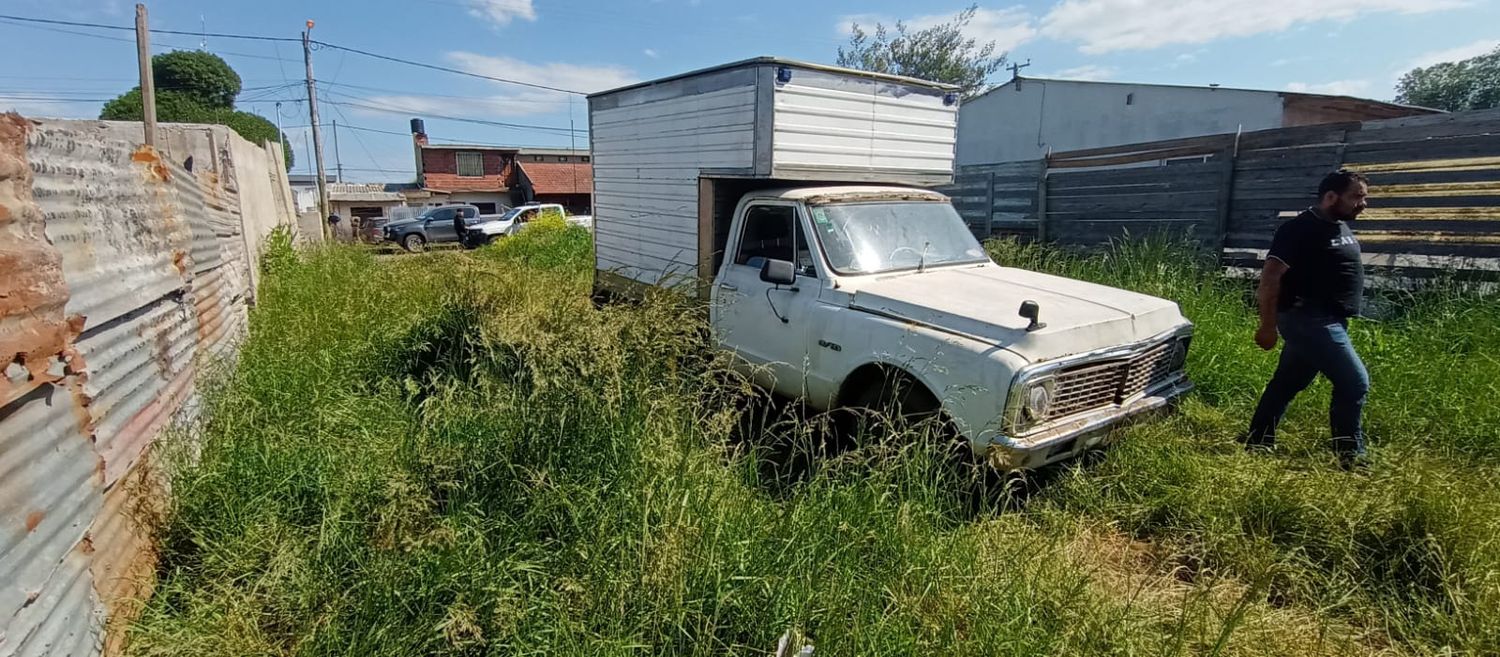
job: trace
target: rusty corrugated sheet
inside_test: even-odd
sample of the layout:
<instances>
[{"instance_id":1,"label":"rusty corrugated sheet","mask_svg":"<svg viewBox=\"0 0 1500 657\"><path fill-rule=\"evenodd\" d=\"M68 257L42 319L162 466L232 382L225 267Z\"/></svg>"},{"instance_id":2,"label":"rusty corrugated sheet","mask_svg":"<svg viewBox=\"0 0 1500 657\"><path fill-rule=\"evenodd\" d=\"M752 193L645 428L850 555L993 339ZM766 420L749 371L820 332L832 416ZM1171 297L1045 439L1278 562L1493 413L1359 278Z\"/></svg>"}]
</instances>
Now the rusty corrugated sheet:
<instances>
[{"instance_id":1,"label":"rusty corrugated sheet","mask_svg":"<svg viewBox=\"0 0 1500 657\"><path fill-rule=\"evenodd\" d=\"M62 646L93 612L87 555L77 550L102 503L102 473L69 391L62 386L48 382L0 410L0 512L0 583L0 654L26 653L38 646Z\"/></svg>"},{"instance_id":2,"label":"rusty corrugated sheet","mask_svg":"<svg viewBox=\"0 0 1500 657\"><path fill-rule=\"evenodd\" d=\"M147 179L160 176L161 166L150 153L138 152L125 143L44 122L31 131L29 143L36 201L46 218L47 236L62 254L64 276L71 294L66 313L86 318L86 330L111 322L155 300L177 292L184 284L176 242L179 238L168 192Z\"/></svg>"},{"instance_id":3,"label":"rusty corrugated sheet","mask_svg":"<svg viewBox=\"0 0 1500 657\"><path fill-rule=\"evenodd\" d=\"M154 439L174 420L192 417L199 406L193 380L208 362L231 357L245 331L252 279L246 239L262 239L264 231L246 234L232 159L225 128L190 127L164 142L215 166L194 166L194 172L148 148L137 148L121 137L122 124L78 121L33 121L0 115L0 352L7 366L0 382L0 655L117 653L137 600L150 586L152 567L148 530L137 521L149 463L144 457Z\"/></svg>"},{"instance_id":4,"label":"rusty corrugated sheet","mask_svg":"<svg viewBox=\"0 0 1500 657\"><path fill-rule=\"evenodd\" d=\"M216 178L196 181L182 172L175 185L178 202L189 224L192 237L192 289L198 325L198 341L208 357L225 358L242 335L247 323L245 300L249 277L243 239L237 214L238 201L230 191L222 189Z\"/></svg>"},{"instance_id":5,"label":"rusty corrugated sheet","mask_svg":"<svg viewBox=\"0 0 1500 657\"><path fill-rule=\"evenodd\" d=\"M60 361L73 328L63 313L69 294L64 280L60 252L47 243L42 215L34 203L31 187L32 176L25 154L29 122L14 114L0 115L0 369L0 407L24 395L36 387L63 376L64 363Z\"/></svg>"}]
</instances>

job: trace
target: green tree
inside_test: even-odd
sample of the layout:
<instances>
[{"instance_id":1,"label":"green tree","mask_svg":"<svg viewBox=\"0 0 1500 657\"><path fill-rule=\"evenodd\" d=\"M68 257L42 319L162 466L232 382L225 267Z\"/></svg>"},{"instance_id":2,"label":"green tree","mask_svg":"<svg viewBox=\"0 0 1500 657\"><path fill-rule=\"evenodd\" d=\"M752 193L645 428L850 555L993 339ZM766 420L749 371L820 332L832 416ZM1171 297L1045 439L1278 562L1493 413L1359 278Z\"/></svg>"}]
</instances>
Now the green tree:
<instances>
[{"instance_id":1,"label":"green tree","mask_svg":"<svg viewBox=\"0 0 1500 657\"><path fill-rule=\"evenodd\" d=\"M837 61L840 66L868 71L892 74L957 85L965 98L974 97L992 88L987 79L1006 64L1006 53L996 54L997 45L993 41L980 45L975 39L964 36L963 30L973 19L978 9L978 5L972 5L947 22L916 30L899 21L894 24L894 34L878 21L872 35L856 23L851 26L852 33L848 47L839 47Z\"/></svg>"},{"instance_id":2,"label":"green tree","mask_svg":"<svg viewBox=\"0 0 1500 657\"><path fill-rule=\"evenodd\" d=\"M1500 46L1489 53L1456 62L1446 62L1412 70L1406 73L1397 84L1397 102L1452 111L1488 109L1500 107Z\"/></svg>"},{"instance_id":3,"label":"green tree","mask_svg":"<svg viewBox=\"0 0 1500 657\"><path fill-rule=\"evenodd\" d=\"M272 122L256 114L234 109L234 102L241 90L241 77L217 55L201 51L175 51L153 56L152 61L153 76L157 86L156 110L158 120L168 122L216 124L227 126L249 141L259 144L280 138L286 157L287 169L292 168L294 157L289 140L277 130ZM136 87L103 105L100 119L141 121L144 114L140 88Z\"/></svg>"}]
</instances>

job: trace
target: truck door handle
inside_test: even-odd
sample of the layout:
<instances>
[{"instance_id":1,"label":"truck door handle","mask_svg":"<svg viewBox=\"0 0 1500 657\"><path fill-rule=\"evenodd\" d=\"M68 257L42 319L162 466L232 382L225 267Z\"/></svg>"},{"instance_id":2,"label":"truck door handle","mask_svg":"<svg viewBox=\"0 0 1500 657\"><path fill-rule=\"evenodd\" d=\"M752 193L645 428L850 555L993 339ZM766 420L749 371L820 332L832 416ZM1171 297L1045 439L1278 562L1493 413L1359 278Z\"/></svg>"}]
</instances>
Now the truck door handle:
<instances>
[{"instance_id":1,"label":"truck door handle","mask_svg":"<svg viewBox=\"0 0 1500 657\"><path fill-rule=\"evenodd\" d=\"M720 289L727 292L738 292L738 287L732 284L726 283L720 283L719 286Z\"/></svg>"}]
</instances>

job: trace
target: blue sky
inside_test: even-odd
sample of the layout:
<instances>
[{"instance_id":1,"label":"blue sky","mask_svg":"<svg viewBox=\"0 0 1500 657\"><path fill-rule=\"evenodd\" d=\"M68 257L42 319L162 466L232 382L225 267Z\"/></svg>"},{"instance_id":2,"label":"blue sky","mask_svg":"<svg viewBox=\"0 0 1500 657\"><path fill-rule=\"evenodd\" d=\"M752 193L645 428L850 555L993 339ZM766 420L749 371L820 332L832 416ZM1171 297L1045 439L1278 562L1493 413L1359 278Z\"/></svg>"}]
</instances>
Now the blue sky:
<instances>
[{"instance_id":1,"label":"blue sky","mask_svg":"<svg viewBox=\"0 0 1500 657\"><path fill-rule=\"evenodd\" d=\"M686 0L369 0L358 2L315 0L157 0L149 3L153 28L297 37L305 20L315 19L314 39L505 78L586 92L763 54L832 63L852 20L928 24L950 16L968 3L853 2ZM996 42L1031 75L1339 93L1389 100L1395 80L1411 66L1473 56L1500 45L1500 0L1066 0L982 4L970 34ZM339 154L349 180L398 181L411 179L412 162L407 119L423 115L434 141L567 147L569 122L580 129L588 125L583 99L390 63L327 49L313 55L324 97L322 122L339 121ZM93 118L101 103L135 84L134 46L129 33L76 28L45 28L0 20L0 57L12 64L0 71L0 107L36 116ZM297 172L306 172L311 158L305 149L307 114L300 47L296 44L207 38L206 48L223 56L245 78L239 106L276 121L277 111L297 153ZM123 25L133 24L133 4L124 0L0 0L0 14ZM154 36L156 51L199 48L201 36ZM526 125L509 128L430 118L434 114ZM333 167L332 134L325 134L329 168Z\"/></svg>"}]
</instances>

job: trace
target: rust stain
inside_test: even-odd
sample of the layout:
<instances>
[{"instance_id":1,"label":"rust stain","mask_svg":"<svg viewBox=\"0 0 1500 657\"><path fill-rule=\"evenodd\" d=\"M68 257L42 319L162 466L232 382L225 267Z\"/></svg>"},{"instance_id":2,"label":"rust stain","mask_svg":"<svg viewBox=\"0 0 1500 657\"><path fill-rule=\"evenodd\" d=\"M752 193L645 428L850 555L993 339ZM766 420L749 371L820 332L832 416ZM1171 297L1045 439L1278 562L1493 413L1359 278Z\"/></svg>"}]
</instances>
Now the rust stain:
<instances>
[{"instance_id":1,"label":"rust stain","mask_svg":"<svg viewBox=\"0 0 1500 657\"><path fill-rule=\"evenodd\" d=\"M45 517L45 512L40 510L31 511L26 517L25 524L27 533L35 531Z\"/></svg>"},{"instance_id":2,"label":"rust stain","mask_svg":"<svg viewBox=\"0 0 1500 657\"><path fill-rule=\"evenodd\" d=\"M135 162L147 165L147 170L156 181L167 181L171 179L171 174L154 148L147 145L143 145L132 153L131 159Z\"/></svg>"},{"instance_id":3,"label":"rust stain","mask_svg":"<svg viewBox=\"0 0 1500 657\"><path fill-rule=\"evenodd\" d=\"M84 537L80 540L79 549L83 555L92 555L96 550L91 533L86 533Z\"/></svg>"},{"instance_id":4,"label":"rust stain","mask_svg":"<svg viewBox=\"0 0 1500 657\"><path fill-rule=\"evenodd\" d=\"M188 251L181 249L177 249L173 251L173 265L181 275L186 275L188 270Z\"/></svg>"},{"instance_id":5,"label":"rust stain","mask_svg":"<svg viewBox=\"0 0 1500 657\"><path fill-rule=\"evenodd\" d=\"M45 238L43 217L32 196L32 175L26 152L26 139L32 124L15 113L0 114L0 207L7 229L7 239L0 247L0 321L10 326L0 338L0 360L19 364L25 369L26 377L0 379L0 404L7 403L42 385L61 377L52 371L57 357L69 346L71 333L62 313L68 299L60 252Z\"/></svg>"}]
</instances>

